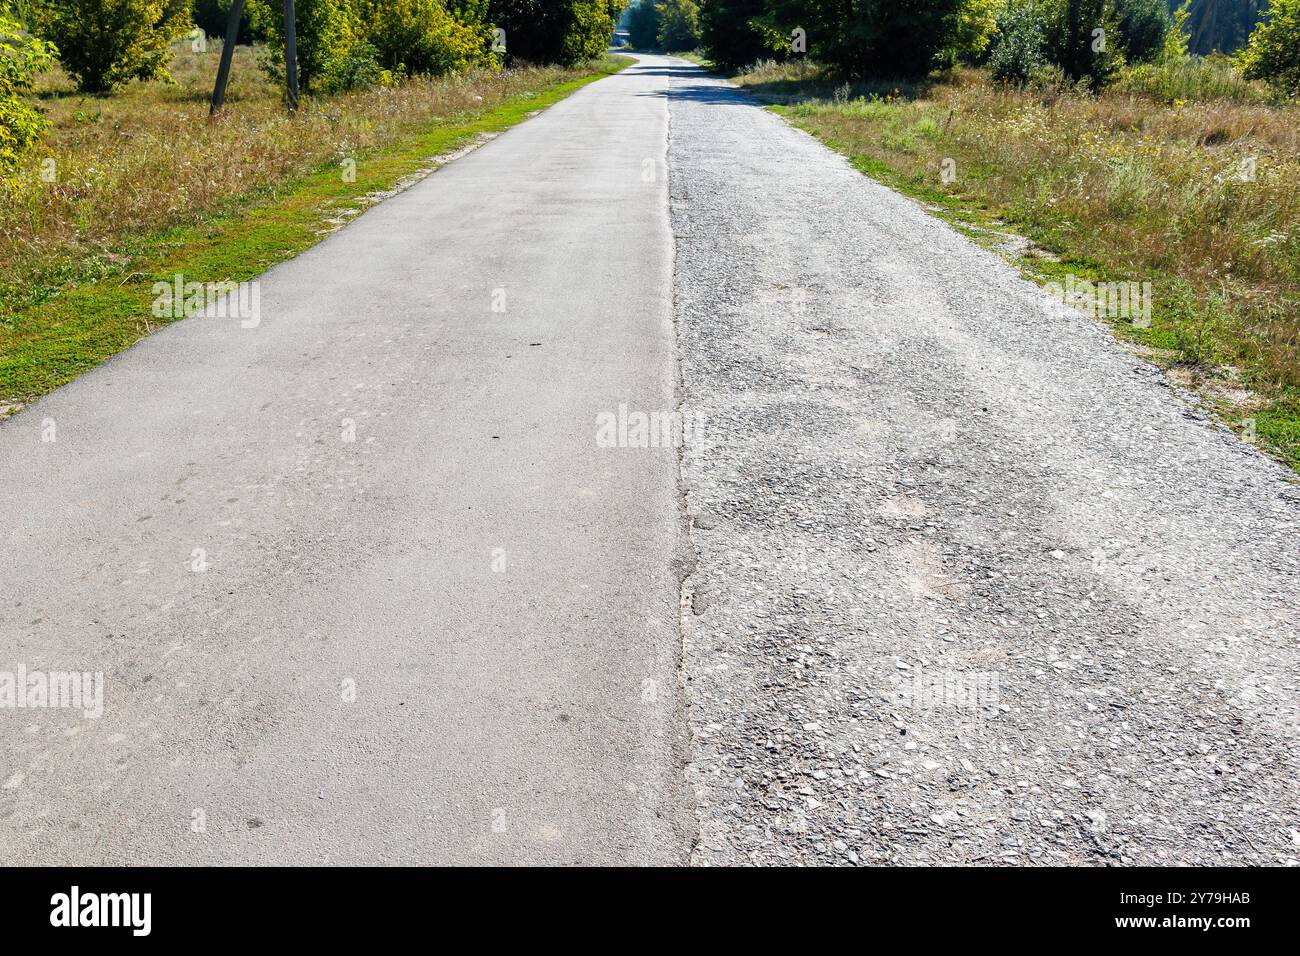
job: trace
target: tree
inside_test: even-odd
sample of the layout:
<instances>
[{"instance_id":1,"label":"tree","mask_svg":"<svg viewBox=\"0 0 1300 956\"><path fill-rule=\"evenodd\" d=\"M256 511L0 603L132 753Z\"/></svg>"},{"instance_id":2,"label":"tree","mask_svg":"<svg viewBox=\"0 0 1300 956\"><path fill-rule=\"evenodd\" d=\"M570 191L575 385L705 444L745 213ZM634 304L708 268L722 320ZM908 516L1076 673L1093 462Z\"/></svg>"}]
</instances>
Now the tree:
<instances>
[{"instance_id":1,"label":"tree","mask_svg":"<svg viewBox=\"0 0 1300 956\"><path fill-rule=\"evenodd\" d=\"M1052 61L1058 64L1069 78L1076 81L1086 79L1094 85L1101 85L1123 65L1123 57L1120 50L1122 35L1114 9L1106 0L1057 0L1054 11L1050 2L1043 5L1048 17L1048 42Z\"/></svg>"},{"instance_id":2,"label":"tree","mask_svg":"<svg viewBox=\"0 0 1300 956\"><path fill-rule=\"evenodd\" d=\"M344 58L358 38L359 26L355 12L348 0L295 0L295 23L298 76L301 89L307 91L324 76L333 63ZM283 5L277 0L250 0L250 12L254 28L263 32L267 39L266 50L270 55L262 58L263 69L275 80L283 77L284 51Z\"/></svg>"},{"instance_id":3,"label":"tree","mask_svg":"<svg viewBox=\"0 0 1300 956\"><path fill-rule=\"evenodd\" d=\"M1245 78L1265 80L1287 96L1300 95L1300 0L1272 0L1263 19L1251 34L1246 48L1239 53L1239 63Z\"/></svg>"},{"instance_id":4,"label":"tree","mask_svg":"<svg viewBox=\"0 0 1300 956\"><path fill-rule=\"evenodd\" d=\"M660 12L655 0L636 0L630 9L628 22L629 40L635 49L644 50L653 48L657 45L660 29Z\"/></svg>"},{"instance_id":5,"label":"tree","mask_svg":"<svg viewBox=\"0 0 1300 956\"><path fill-rule=\"evenodd\" d=\"M1171 28L1171 18L1165 0L1116 0L1116 19L1119 27L1121 44L1126 61L1130 63L1144 63L1153 61L1159 57L1164 48L1166 36Z\"/></svg>"},{"instance_id":6,"label":"tree","mask_svg":"<svg viewBox=\"0 0 1300 956\"><path fill-rule=\"evenodd\" d=\"M1065 0L1062 10L1062 15L1058 21L1054 46L1055 60L1069 77L1076 79L1092 73L1093 48L1094 40L1091 34L1094 28L1101 28L1104 4L1102 0Z\"/></svg>"},{"instance_id":7,"label":"tree","mask_svg":"<svg viewBox=\"0 0 1300 956\"><path fill-rule=\"evenodd\" d=\"M1179 64L1187 62L1190 58L1189 47L1191 38L1187 26L1191 13L1192 0L1184 0L1184 4L1172 13L1169 28L1165 35L1160 52L1156 55L1156 62L1163 64Z\"/></svg>"},{"instance_id":8,"label":"tree","mask_svg":"<svg viewBox=\"0 0 1300 956\"><path fill-rule=\"evenodd\" d=\"M47 0L33 10L37 35L57 45L61 62L83 92L103 94L133 79L168 78L165 69L171 55L167 45L192 29L189 0Z\"/></svg>"},{"instance_id":9,"label":"tree","mask_svg":"<svg viewBox=\"0 0 1300 956\"><path fill-rule=\"evenodd\" d=\"M50 44L26 34L21 26L0 8L0 176L11 173L24 155L38 143L40 136L48 126L48 121L28 103L25 97L32 90L34 76L53 63L57 50Z\"/></svg>"},{"instance_id":10,"label":"tree","mask_svg":"<svg viewBox=\"0 0 1300 956\"><path fill-rule=\"evenodd\" d=\"M962 0L949 39L938 55L939 65L950 66L960 62L978 62L987 51L997 27L996 16L999 7L1004 4L1004 0Z\"/></svg>"},{"instance_id":11,"label":"tree","mask_svg":"<svg viewBox=\"0 0 1300 956\"><path fill-rule=\"evenodd\" d=\"M491 32L485 22L486 3L476 1L457 4L453 11L443 0L355 0L356 24L354 31L360 41L372 46L382 67L396 74L431 74L462 73L474 67L492 65L492 58L488 51L491 40Z\"/></svg>"},{"instance_id":12,"label":"tree","mask_svg":"<svg viewBox=\"0 0 1300 956\"><path fill-rule=\"evenodd\" d=\"M1201 55L1206 55L1214 51L1232 52L1244 47L1268 4L1269 0L1193 0L1190 6L1188 25L1190 52Z\"/></svg>"},{"instance_id":13,"label":"tree","mask_svg":"<svg viewBox=\"0 0 1300 956\"><path fill-rule=\"evenodd\" d=\"M1033 0L1018 0L1007 5L999 16L998 29L989 56L988 66L994 78L1006 82L1025 83L1046 60L1046 38L1043 19Z\"/></svg>"},{"instance_id":14,"label":"tree","mask_svg":"<svg viewBox=\"0 0 1300 956\"><path fill-rule=\"evenodd\" d=\"M762 22L787 38L797 29L805 33L809 55L853 77L872 76L894 78L925 75L935 64L936 56L953 43L964 0L769 0L770 12Z\"/></svg>"},{"instance_id":15,"label":"tree","mask_svg":"<svg viewBox=\"0 0 1300 956\"><path fill-rule=\"evenodd\" d=\"M537 63L555 63L570 65L601 57L612 39L615 24L628 0L490 0L487 21L506 32L506 54L509 59Z\"/></svg>"},{"instance_id":16,"label":"tree","mask_svg":"<svg viewBox=\"0 0 1300 956\"><path fill-rule=\"evenodd\" d=\"M192 18L196 26L202 29L207 36L224 38L229 24L229 16L233 0L194 0L192 7ZM264 39L253 30L248 8L246 6L241 16L237 42L245 44Z\"/></svg>"},{"instance_id":17,"label":"tree","mask_svg":"<svg viewBox=\"0 0 1300 956\"><path fill-rule=\"evenodd\" d=\"M765 0L703 0L700 4L700 34L702 47L711 61L724 68L739 69L770 55L765 32L755 23L764 15L766 5Z\"/></svg>"},{"instance_id":18,"label":"tree","mask_svg":"<svg viewBox=\"0 0 1300 956\"><path fill-rule=\"evenodd\" d=\"M677 52L693 50L699 45L699 7L693 0L662 0L657 6L660 22L658 35L659 47L668 52Z\"/></svg>"},{"instance_id":19,"label":"tree","mask_svg":"<svg viewBox=\"0 0 1300 956\"><path fill-rule=\"evenodd\" d=\"M570 65L597 59L603 56L613 38L616 23L628 0L567 0L559 5L572 9L571 18L562 43L558 62ZM551 4L557 0L548 0Z\"/></svg>"}]
</instances>

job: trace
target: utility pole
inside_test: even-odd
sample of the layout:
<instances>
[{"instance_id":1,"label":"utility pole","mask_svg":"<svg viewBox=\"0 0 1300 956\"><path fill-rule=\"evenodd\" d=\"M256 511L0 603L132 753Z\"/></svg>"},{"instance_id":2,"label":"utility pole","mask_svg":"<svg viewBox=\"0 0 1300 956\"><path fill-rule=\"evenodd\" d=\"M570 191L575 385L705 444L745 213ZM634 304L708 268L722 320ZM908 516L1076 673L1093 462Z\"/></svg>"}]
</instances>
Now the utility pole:
<instances>
[{"instance_id":1,"label":"utility pole","mask_svg":"<svg viewBox=\"0 0 1300 956\"><path fill-rule=\"evenodd\" d=\"M223 105L241 20L246 0L232 0L230 16L210 108L210 115L214 115ZM288 109L292 115L298 108L299 94L296 49L296 30L294 0L284 0L284 10L285 22L284 29L286 90Z\"/></svg>"},{"instance_id":2,"label":"utility pole","mask_svg":"<svg viewBox=\"0 0 1300 956\"><path fill-rule=\"evenodd\" d=\"M245 0L233 0L214 90L211 103L210 115L214 115L223 105L226 88L229 77L234 51L237 41Z\"/></svg>"},{"instance_id":3,"label":"utility pole","mask_svg":"<svg viewBox=\"0 0 1300 956\"><path fill-rule=\"evenodd\" d=\"M296 29L294 0L284 0L284 6L285 26L284 30L288 110L291 114L295 113L298 107L298 79L296 53Z\"/></svg>"}]
</instances>

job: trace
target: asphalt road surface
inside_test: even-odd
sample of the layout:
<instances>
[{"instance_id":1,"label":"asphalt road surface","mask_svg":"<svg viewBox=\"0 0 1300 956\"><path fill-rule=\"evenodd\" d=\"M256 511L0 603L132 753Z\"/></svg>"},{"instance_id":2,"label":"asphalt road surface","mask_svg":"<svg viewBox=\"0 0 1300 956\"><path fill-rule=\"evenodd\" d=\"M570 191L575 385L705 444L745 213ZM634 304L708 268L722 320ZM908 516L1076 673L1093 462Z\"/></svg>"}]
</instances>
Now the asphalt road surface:
<instances>
[{"instance_id":1,"label":"asphalt road surface","mask_svg":"<svg viewBox=\"0 0 1300 956\"><path fill-rule=\"evenodd\" d=\"M261 278L259 324L203 316L173 324L0 425L0 696L6 670L103 673L103 716L52 708L0 709L0 863L1282 863L1299 857L1300 492L1289 473L1211 422L1090 319L1052 302L1003 263L724 84L679 61L647 55L442 169Z\"/></svg>"},{"instance_id":2,"label":"asphalt road surface","mask_svg":"<svg viewBox=\"0 0 1300 956\"><path fill-rule=\"evenodd\" d=\"M684 859L689 840L682 770L685 736L678 682L680 577L686 552L676 449L600 448L598 416L673 411L676 387L665 151L668 77L649 68L601 80L388 201L260 281L260 325L203 317L174 324L0 425L0 523L7 535L0 563L0 668L104 673L104 716L94 720L66 710L0 710L0 860L42 863L668 863Z\"/></svg>"}]
</instances>

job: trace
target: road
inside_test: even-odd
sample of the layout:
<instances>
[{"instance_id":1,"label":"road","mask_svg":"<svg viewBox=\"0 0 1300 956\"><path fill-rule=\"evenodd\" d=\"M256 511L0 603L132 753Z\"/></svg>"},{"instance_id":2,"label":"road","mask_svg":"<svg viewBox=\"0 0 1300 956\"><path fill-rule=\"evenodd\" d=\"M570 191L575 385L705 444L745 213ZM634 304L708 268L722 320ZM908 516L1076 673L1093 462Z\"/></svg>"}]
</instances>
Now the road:
<instances>
[{"instance_id":1,"label":"road","mask_svg":"<svg viewBox=\"0 0 1300 956\"><path fill-rule=\"evenodd\" d=\"M62 710L0 712L0 860L48 863L670 863L684 858L689 839L682 778L684 728L678 674L679 582L686 550L675 449L598 448L597 416L627 408L672 412L677 382L671 311L671 247L664 172L667 77L651 69L601 80L391 199L261 280L261 324L201 317L172 325L0 425L0 523L9 535L0 561L2 668L104 672L104 715L96 721Z\"/></svg>"},{"instance_id":2,"label":"road","mask_svg":"<svg viewBox=\"0 0 1300 956\"><path fill-rule=\"evenodd\" d=\"M103 717L53 709L0 711L0 861L46 863L1279 863L1299 857L1300 493L1291 475L1210 421L1093 321L1053 303L1004 263L724 84L677 60L646 55L388 200L261 280L261 324L200 317L171 325L0 425L0 521L10 533L0 561L0 667L104 672ZM681 449L632 437L603 425L642 413L703 423Z\"/></svg>"},{"instance_id":3,"label":"road","mask_svg":"<svg viewBox=\"0 0 1300 956\"><path fill-rule=\"evenodd\" d=\"M696 863L1141 864L1285 863L1300 858L1300 491L1292 475L1204 417L1092 319L1051 300L1002 261L720 82L683 70L673 85L670 150L678 321L687 413L706 419L705 441L687 449L683 468L699 566L690 579L685 651L693 742L689 777L701 824Z\"/></svg>"}]
</instances>

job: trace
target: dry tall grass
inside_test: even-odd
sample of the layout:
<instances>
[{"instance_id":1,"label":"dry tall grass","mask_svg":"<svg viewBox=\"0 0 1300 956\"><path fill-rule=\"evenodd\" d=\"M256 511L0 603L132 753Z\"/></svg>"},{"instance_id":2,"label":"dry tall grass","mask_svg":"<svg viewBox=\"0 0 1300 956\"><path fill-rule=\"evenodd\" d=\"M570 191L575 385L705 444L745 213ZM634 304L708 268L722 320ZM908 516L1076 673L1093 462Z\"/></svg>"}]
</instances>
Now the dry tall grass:
<instances>
[{"instance_id":1,"label":"dry tall grass","mask_svg":"<svg viewBox=\"0 0 1300 956\"><path fill-rule=\"evenodd\" d=\"M0 212L0 287L12 296L26 289L39 296L43 283L58 282L63 272L93 271L96 260L111 256L125 236L151 234L210 215L233 197L274 186L329 161L358 156L411 129L490 110L508 99L584 75L583 69L542 68L436 79L416 79L400 86L325 99L306 99L298 116L287 117L278 92L260 74L250 47L237 48L226 108L217 120L208 120L208 100L220 53L219 42L200 55L181 43L171 70L175 83L134 83L113 97L97 98L76 94L67 78L57 71L43 78L39 97L53 124L45 157L37 157L5 196ZM53 159L54 182L41 179L43 159Z\"/></svg>"}]
</instances>

